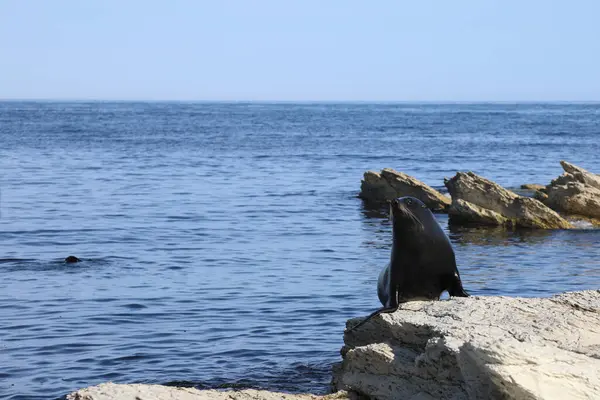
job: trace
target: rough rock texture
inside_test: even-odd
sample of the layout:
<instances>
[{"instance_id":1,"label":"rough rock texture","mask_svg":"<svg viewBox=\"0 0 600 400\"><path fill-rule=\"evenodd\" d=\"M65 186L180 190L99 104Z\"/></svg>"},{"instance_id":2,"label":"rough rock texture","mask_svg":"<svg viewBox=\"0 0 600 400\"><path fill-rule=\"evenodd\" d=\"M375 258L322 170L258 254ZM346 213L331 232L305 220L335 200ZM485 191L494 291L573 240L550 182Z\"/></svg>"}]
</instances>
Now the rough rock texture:
<instances>
[{"instance_id":1,"label":"rough rock texture","mask_svg":"<svg viewBox=\"0 0 600 400\"><path fill-rule=\"evenodd\" d=\"M574 165L562 160L560 163L566 173L572 175L580 182L584 184L595 188L600 190L600 176L596 174L588 172L584 169Z\"/></svg>"},{"instance_id":2,"label":"rough rock texture","mask_svg":"<svg viewBox=\"0 0 600 400\"><path fill-rule=\"evenodd\" d=\"M553 209L567 214L595 219L600 219L600 176L589 172L583 169L564 161L560 161L565 173L555 179L545 188L548 196L544 201L546 205Z\"/></svg>"},{"instance_id":3,"label":"rough rock texture","mask_svg":"<svg viewBox=\"0 0 600 400\"><path fill-rule=\"evenodd\" d=\"M192 388L161 386L163 385L131 384L115 384L109 382L83 389L67 395L67 400L210 400L278 400L282 399L291 400L335 400L355 398L357 396L350 396L345 392L339 392L325 396L319 396L307 394L290 394L248 389L244 390L200 390Z\"/></svg>"},{"instance_id":4,"label":"rough rock texture","mask_svg":"<svg viewBox=\"0 0 600 400\"><path fill-rule=\"evenodd\" d=\"M536 199L520 196L491 181L479 176L472 172L459 172L452 178L444 181L452 197L453 204L452 211L455 219L460 216L459 212L465 208L465 203L459 204L459 199L478 207L468 206L469 213L464 216L471 220L475 219L473 212L482 208L500 215L505 218L504 224L509 226L548 229L567 229L572 228L571 224L555 212ZM482 223L496 223L497 218L491 218L487 215L483 215L478 219Z\"/></svg>"},{"instance_id":5,"label":"rough rock texture","mask_svg":"<svg viewBox=\"0 0 600 400\"><path fill-rule=\"evenodd\" d=\"M391 169L385 168L380 173L373 171L365 171L361 186L360 197L366 200L379 202L383 202L403 196L413 196L424 202L430 209L438 211L445 211L452 201L450 199L424 183L406 174Z\"/></svg>"},{"instance_id":6,"label":"rough rock texture","mask_svg":"<svg viewBox=\"0 0 600 400\"><path fill-rule=\"evenodd\" d=\"M548 199L548 195L546 192L546 190L542 191L536 191L534 194L533 198L537 199L539 201L544 202Z\"/></svg>"},{"instance_id":7,"label":"rough rock texture","mask_svg":"<svg viewBox=\"0 0 600 400\"><path fill-rule=\"evenodd\" d=\"M451 205L449 209L449 216L453 223L476 223L488 225L506 225L510 223L509 219L496 212L480 207L476 205L460 199L456 199Z\"/></svg>"},{"instance_id":8,"label":"rough rock texture","mask_svg":"<svg viewBox=\"0 0 600 400\"><path fill-rule=\"evenodd\" d=\"M566 213L596 218L600 218L600 190L590 186L577 182L570 182L565 185L550 186L548 190L548 198L544 201L548 206Z\"/></svg>"},{"instance_id":9,"label":"rough rock texture","mask_svg":"<svg viewBox=\"0 0 600 400\"><path fill-rule=\"evenodd\" d=\"M342 349L343 362L338 367L334 382L338 389L350 390L379 399L441 399L512 399L519 400L542 399L600 399L600 291L583 291L564 294L549 298L472 297L430 302L416 301L403 304L401 309L392 314L381 314L354 331L344 334L345 345ZM347 321L347 328L358 323L361 317Z\"/></svg>"}]
</instances>

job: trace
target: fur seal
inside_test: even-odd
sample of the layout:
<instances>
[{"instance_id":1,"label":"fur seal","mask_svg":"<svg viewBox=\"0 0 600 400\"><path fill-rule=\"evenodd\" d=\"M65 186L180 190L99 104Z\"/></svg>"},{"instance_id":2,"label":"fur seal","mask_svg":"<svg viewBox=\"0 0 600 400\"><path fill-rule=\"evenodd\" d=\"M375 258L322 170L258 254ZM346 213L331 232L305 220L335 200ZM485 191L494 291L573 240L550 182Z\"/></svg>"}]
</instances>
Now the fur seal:
<instances>
[{"instance_id":1,"label":"fur seal","mask_svg":"<svg viewBox=\"0 0 600 400\"><path fill-rule=\"evenodd\" d=\"M396 311L401 303L413 300L438 300L444 291L448 291L449 295L453 297L469 297L468 293L464 290L456 264L454 251L448 238L427 206L416 198L407 196L395 199L390 202L390 217L393 223L393 242L390 262L381 272L379 276L377 291L379 299L383 307L371 314L359 323L346 331L352 331L380 313L388 313Z\"/></svg>"},{"instance_id":2,"label":"fur seal","mask_svg":"<svg viewBox=\"0 0 600 400\"><path fill-rule=\"evenodd\" d=\"M74 256L70 255L71 256L66 257L65 260L66 263L74 263L82 261L78 258Z\"/></svg>"}]
</instances>

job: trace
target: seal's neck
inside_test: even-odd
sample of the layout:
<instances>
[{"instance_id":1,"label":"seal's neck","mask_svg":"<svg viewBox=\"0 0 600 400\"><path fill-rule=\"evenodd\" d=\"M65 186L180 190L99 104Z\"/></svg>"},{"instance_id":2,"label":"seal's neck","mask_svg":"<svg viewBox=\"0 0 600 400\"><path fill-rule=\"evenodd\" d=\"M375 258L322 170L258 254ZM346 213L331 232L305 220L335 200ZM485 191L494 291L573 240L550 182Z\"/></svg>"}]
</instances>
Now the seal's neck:
<instances>
[{"instance_id":1,"label":"seal's neck","mask_svg":"<svg viewBox=\"0 0 600 400\"><path fill-rule=\"evenodd\" d=\"M395 224L393 228L393 235L394 249L397 247L407 249L413 247L421 247L424 241L430 243L436 241L438 236L429 234L428 230L432 228L425 226L418 226L406 221L402 221Z\"/></svg>"}]
</instances>

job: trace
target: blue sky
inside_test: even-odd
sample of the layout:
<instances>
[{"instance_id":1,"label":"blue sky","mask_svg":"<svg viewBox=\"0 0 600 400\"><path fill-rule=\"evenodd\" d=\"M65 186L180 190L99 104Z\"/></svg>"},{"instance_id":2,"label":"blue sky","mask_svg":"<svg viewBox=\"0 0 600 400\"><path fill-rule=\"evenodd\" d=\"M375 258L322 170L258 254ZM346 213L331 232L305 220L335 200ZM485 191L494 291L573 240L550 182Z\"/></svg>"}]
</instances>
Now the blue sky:
<instances>
[{"instance_id":1,"label":"blue sky","mask_svg":"<svg viewBox=\"0 0 600 400\"><path fill-rule=\"evenodd\" d=\"M443 101L589 101L600 100L600 2L596 0L520 0L387 1L319 0L0 0L0 99L276 100Z\"/></svg>"}]
</instances>

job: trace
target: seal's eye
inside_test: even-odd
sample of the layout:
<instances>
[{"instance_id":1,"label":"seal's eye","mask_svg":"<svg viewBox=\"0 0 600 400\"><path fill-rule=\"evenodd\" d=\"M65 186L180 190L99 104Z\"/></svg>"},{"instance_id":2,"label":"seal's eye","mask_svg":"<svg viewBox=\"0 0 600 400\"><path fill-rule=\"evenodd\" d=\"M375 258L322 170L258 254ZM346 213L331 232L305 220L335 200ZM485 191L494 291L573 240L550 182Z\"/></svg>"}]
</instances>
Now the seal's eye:
<instances>
[{"instance_id":1,"label":"seal's eye","mask_svg":"<svg viewBox=\"0 0 600 400\"><path fill-rule=\"evenodd\" d=\"M406 204L410 206L410 205L414 204L413 203L412 199L406 199Z\"/></svg>"}]
</instances>

